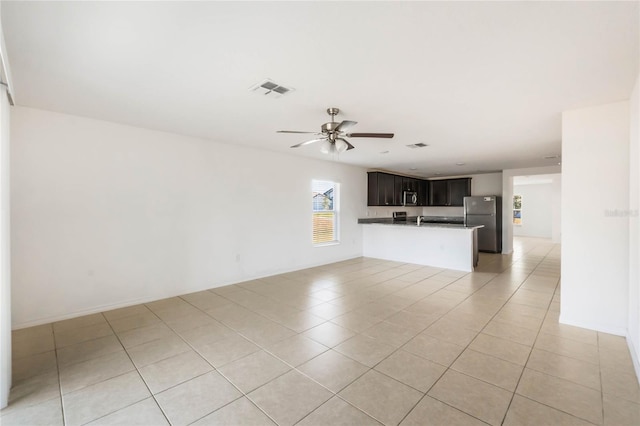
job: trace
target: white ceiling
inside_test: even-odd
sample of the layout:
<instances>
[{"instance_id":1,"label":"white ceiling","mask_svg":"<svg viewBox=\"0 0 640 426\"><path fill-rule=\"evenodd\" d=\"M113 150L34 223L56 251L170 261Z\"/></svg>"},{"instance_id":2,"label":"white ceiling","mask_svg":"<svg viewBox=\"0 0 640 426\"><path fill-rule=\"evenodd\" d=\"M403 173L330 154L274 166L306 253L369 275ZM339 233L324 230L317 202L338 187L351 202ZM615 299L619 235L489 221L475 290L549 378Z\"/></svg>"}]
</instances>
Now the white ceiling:
<instances>
[{"instance_id":1,"label":"white ceiling","mask_svg":"<svg viewBox=\"0 0 640 426\"><path fill-rule=\"evenodd\" d=\"M359 121L353 132L395 132L395 139L350 139L357 149L341 154L338 161L422 176L457 174L557 164L558 159L542 159L560 153L562 110L627 99L638 72L639 47L638 2L125 2L2 2L2 19L18 105L40 108L210 139L219 142L244 145L322 159L318 143L293 150L289 146L307 139L304 135L276 134L281 129L316 131L327 120L326 107L338 107L344 112L337 118ZM266 78L297 90L277 100L251 93L248 88ZM405 145L421 142L431 145L425 149L408 149Z\"/></svg>"}]
</instances>

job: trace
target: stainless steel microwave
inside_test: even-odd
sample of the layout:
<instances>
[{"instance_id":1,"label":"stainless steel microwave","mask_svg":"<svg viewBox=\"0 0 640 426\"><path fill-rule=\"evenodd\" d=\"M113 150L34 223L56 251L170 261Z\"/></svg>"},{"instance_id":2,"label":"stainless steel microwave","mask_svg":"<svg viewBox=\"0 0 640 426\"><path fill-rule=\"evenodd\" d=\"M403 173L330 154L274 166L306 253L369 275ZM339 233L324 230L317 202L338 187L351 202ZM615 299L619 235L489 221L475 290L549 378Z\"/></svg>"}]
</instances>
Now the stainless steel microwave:
<instances>
[{"instance_id":1,"label":"stainless steel microwave","mask_svg":"<svg viewBox=\"0 0 640 426\"><path fill-rule=\"evenodd\" d=\"M418 202L418 197L416 192L406 191L404 191L403 196L403 206L417 206Z\"/></svg>"}]
</instances>

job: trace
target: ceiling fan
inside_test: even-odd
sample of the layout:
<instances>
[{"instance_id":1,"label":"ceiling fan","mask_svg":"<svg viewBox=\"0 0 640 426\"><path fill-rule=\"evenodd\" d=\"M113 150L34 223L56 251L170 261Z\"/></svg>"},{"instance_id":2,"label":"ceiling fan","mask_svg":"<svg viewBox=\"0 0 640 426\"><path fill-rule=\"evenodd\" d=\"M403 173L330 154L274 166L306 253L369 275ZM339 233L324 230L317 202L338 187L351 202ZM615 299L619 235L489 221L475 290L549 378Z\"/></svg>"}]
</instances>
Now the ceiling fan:
<instances>
[{"instance_id":1,"label":"ceiling fan","mask_svg":"<svg viewBox=\"0 0 640 426\"><path fill-rule=\"evenodd\" d=\"M291 148L295 148L306 145L318 142L322 142L321 151L326 154L333 153L339 153L355 148L345 137L387 138L393 138L394 133L346 133L350 128L358 123L354 121L345 120L339 123L335 121L335 116L341 111L337 108L328 108L327 112L331 117L331 121L323 124L321 127L321 132L291 131L287 130L281 130L277 133L313 134L321 137L313 139L291 146Z\"/></svg>"}]
</instances>

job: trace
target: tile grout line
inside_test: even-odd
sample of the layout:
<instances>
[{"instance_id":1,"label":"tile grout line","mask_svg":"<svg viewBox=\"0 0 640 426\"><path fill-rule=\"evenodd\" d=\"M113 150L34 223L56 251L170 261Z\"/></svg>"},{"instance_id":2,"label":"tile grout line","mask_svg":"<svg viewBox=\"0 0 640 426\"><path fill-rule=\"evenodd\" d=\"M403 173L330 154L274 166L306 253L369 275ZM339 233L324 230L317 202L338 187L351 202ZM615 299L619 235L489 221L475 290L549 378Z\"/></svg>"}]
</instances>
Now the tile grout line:
<instances>
[{"instance_id":1,"label":"tile grout line","mask_svg":"<svg viewBox=\"0 0 640 426\"><path fill-rule=\"evenodd\" d=\"M143 382L149 393L158 407L169 425L172 425L167 415L155 397L155 396L149 387L138 367L131 357L129 353L123 344L120 338L107 318L105 316L105 319L107 322L118 342L127 356L141 380ZM111 414L115 413L138 403L142 401L147 398L143 399L135 402L125 407L122 407L103 416L90 420L93 421L105 417ZM123 374L121 375L128 374L128 372ZM152 311L154 315L156 314Z\"/></svg>"},{"instance_id":2,"label":"tile grout line","mask_svg":"<svg viewBox=\"0 0 640 426\"><path fill-rule=\"evenodd\" d=\"M249 341L254 344L262 350L274 357L285 364L290 367L290 369L262 384L249 392L250 393L262 387L283 376L291 371L295 370L297 372L302 374L324 388L330 392L335 396L337 396L334 392L324 386L305 374L298 370L297 367L292 366L286 361L282 359L257 342L246 336L240 331L236 329L213 317L205 311L194 305L189 301L185 300L178 296L187 303L194 307L225 326L232 330L243 338ZM226 376L212 364L194 347L180 336L179 333L172 329L175 333L179 335L181 339L188 345L197 353L219 374L242 394L242 396L238 398L245 397L255 406L271 420L276 424L278 424L276 420L274 419L259 406L249 395L239 388ZM273 321L265 316L241 305L236 302L216 293L215 294L228 300L232 303L242 307L248 309L252 312L262 316L267 319ZM257 351L243 356L224 365L230 364L239 360L248 357L260 351ZM200 419L205 417L218 410L224 407L224 406L218 408L202 417ZM325 351L305 362L307 362L321 355L328 351ZM298 335L303 333L292 330ZM235 400L225 404L225 406L231 403L235 401ZM324 401L320 406L324 404L327 401ZM283 327L288 328L284 324ZM248 291L252 291L247 289L243 288ZM327 349L332 351L332 348ZM260 293L252 292L258 294ZM326 320L323 324L327 322ZM286 338L281 340L286 340ZM198 419L194 421L198 421Z\"/></svg>"},{"instance_id":3,"label":"tile grout line","mask_svg":"<svg viewBox=\"0 0 640 426\"><path fill-rule=\"evenodd\" d=\"M239 388L232 382L220 371L212 364L207 360L205 356L200 353L196 348L192 346L190 342L186 341L182 335L168 324L153 310L144 304L143 304L152 314L158 318L160 322L164 324L168 328L190 348L202 358L205 362L211 366L212 370L217 373L233 386L241 395L237 398L234 399L199 418L193 421L195 422L229 405L243 397L247 397L251 402L253 404L269 418L277 424L274 419L273 419L250 399L246 393ZM144 377L140 372L138 368L129 355L127 350L121 342L119 336L113 331L134 366L157 405L160 409L169 424L171 424L166 413L156 398L156 394L154 394L148 386ZM220 321L216 319L200 308L194 305L189 301L184 299L180 296L174 296L172 297L178 298L208 316L232 330L253 343L255 343L234 329L224 324ZM174 388L196 378L201 377L211 372L212 371L208 371L176 384L157 393L158 394ZM174 354L174 355L163 358L148 365L152 365L182 354ZM244 356L239 359L249 356L255 353L255 352ZM230 302L239 306L236 302L229 300L231 301ZM223 296L216 294L218 296L230 300L228 299ZM152 341L160 340L162 338L151 340ZM137 348L138 345L132 346ZM141 345L147 343L147 342L140 344ZM115 411L115 412L120 411L120 409ZM207 289L202 291L208 291ZM193 328L199 328L198 326Z\"/></svg>"},{"instance_id":4,"label":"tile grout line","mask_svg":"<svg viewBox=\"0 0 640 426\"><path fill-rule=\"evenodd\" d=\"M600 353L600 333L596 331L596 337L598 356L598 369L600 385L600 393L602 408L601 413L602 419L603 424L605 419L604 400L604 390L602 378L602 369L600 363L601 358Z\"/></svg>"},{"instance_id":5,"label":"tile grout line","mask_svg":"<svg viewBox=\"0 0 640 426\"><path fill-rule=\"evenodd\" d=\"M519 397L525 398L536 403L557 411L558 411L584 422L591 424L593 424L592 422L561 409L536 400L529 397L525 395L518 394ZM562 378L555 375L549 374L543 371L533 370L544 375L567 381L575 385L589 389L594 391L598 391L597 390L579 383L577 383L571 380ZM542 351L569 358L581 361L575 358L550 352L546 350L542 349L536 349ZM536 337L536 342L538 337L542 332L542 325L540 330ZM603 398L604 394L600 389L600 393ZM521 378L524 373L524 369L521 375ZM533 346L531 350L535 349ZM566 340L572 340L571 338ZM527 367L525 364L525 370Z\"/></svg>"},{"instance_id":6,"label":"tile grout line","mask_svg":"<svg viewBox=\"0 0 640 426\"><path fill-rule=\"evenodd\" d=\"M277 359L284 363L291 368L291 369L272 379L270 381L259 386L255 389L252 389L252 392L257 389L258 389L279 378L286 374L290 371L294 370L305 377L311 380L315 383L319 385L328 391L333 395L313 410L305 415L300 421L322 406L325 403L329 400L334 397L338 397L339 398L351 406L362 412L366 415L373 418L377 421L379 420L359 408L354 406L338 394L338 392L334 392L330 389L320 383L313 378L309 376L295 366L293 366L273 353L269 350L251 339L247 336L246 336L240 331L228 325L225 325L233 330L244 338L255 344L267 353L273 356ZM287 328L290 328L285 325L273 320L258 312L248 307L241 305L234 301L222 295L215 293L215 294L228 300L232 303L240 306L244 308L249 310L254 313L262 316L267 319L278 323ZM224 324L224 322L218 320L200 308L192 304L190 301L186 300L179 296L178 297L195 308L199 310L209 316L215 320L220 322ZM369 369L362 374L357 377L352 381L348 384L342 387L341 391L345 389L361 377L366 374L374 368L369 366ZM304 332L321 325L328 322L332 322L334 324L331 320L325 320L324 322L301 332L295 331L297 330L292 330L298 335L302 335ZM262 411L264 412L251 398L240 389L236 387L241 393ZM318 357L329 350L333 350L336 345L328 348L328 350L321 353L306 361L305 363L310 361ZM220 371L218 370L212 365L213 368L228 381L233 385L233 382L228 378ZM385 280L367 287L374 287L395 278L389 278ZM270 297L262 295L244 287L241 287L245 290L253 293L260 296L270 298ZM202 356L195 348L185 341L192 349ZM434 293L445 287L451 284L450 282L444 286L434 292ZM441 272L436 272L425 279L434 276ZM266 412L265 414L272 420L277 424L274 418L273 420ZM344 313L353 312L358 309L353 309ZM253 354L249 354L242 357L238 359L241 359L249 356ZM352 359L346 355L339 352L337 352L346 357ZM405 275L411 272L410 270L404 274L399 275ZM272 299L277 301L279 303L283 303L276 299ZM376 301L382 297L379 297L375 299ZM306 310L299 310L300 312L304 312ZM379 323L385 321L383 318ZM454 280L454 282L458 280L463 277ZM213 411L216 411L223 407L219 407L218 409ZM389 270L396 269L394 268L389 268ZM328 303L327 301L322 303ZM354 361L358 362L360 361L354 360ZM398 380L391 378L396 381ZM376 275L375 273L371 275ZM359 278L354 278L355 280ZM207 289L203 291L208 291ZM429 327L428 325L425 329ZM360 334L359 332L356 336ZM342 343L341 341L338 345ZM343 327L337 324L336 325ZM238 361L236 360L231 362ZM380 273L385 271L381 271ZM350 339L346 339L346 341ZM212 413L206 414L208 415ZM462 275L465 276L467 275ZM391 294L393 293L388 293ZM398 382L401 383L403 382Z\"/></svg>"},{"instance_id":7,"label":"tile grout line","mask_svg":"<svg viewBox=\"0 0 640 426\"><path fill-rule=\"evenodd\" d=\"M423 395L405 415L400 422L402 422L415 408L427 395L428 393L438 381L450 368L449 366L444 366L446 367L442 374L438 377L427 391L423 393L421 390L416 389L411 386L399 381L396 379L386 374L375 369L376 366L383 362L394 354L401 350L407 343L413 339L413 338L403 344L395 350L390 354L377 363L366 372L362 375L357 378L360 378L365 374L373 370L380 374L381 374L401 384L409 387L423 394ZM441 315L438 319L417 333L414 337L428 329L432 325L436 322L440 320L446 315L472 296L475 293L480 290L494 279L499 276L502 272L499 274L497 274L489 280L476 290L469 294L463 299ZM447 287L467 276L472 273L468 273L444 285L438 289L421 298L415 302L400 310L403 311L407 308L414 305L446 288ZM417 282L416 284L429 278L439 274L441 272L437 272L432 275ZM472 417L477 418L452 406L448 404L443 402L445 404ZM351 384L356 381L354 379L349 385L345 386L342 390L346 389ZM419 357L423 359L427 359L418 355L412 354ZM472 343L470 342L461 353ZM348 355L343 354L340 352L343 355L351 359ZM505 304L507 303L509 299L505 300ZM344 400L345 399L336 394L339 397ZM387 320L385 319L380 322L384 322ZM506 268L503 272L507 270L510 268ZM494 316L500 311L498 310ZM479 331L476 335L481 333ZM360 336L362 332L358 334ZM531 275L530 273L527 277ZM460 356L458 355L456 359ZM347 339L346 341L351 339ZM357 360L353 360L357 362ZM455 360L451 363L455 362ZM345 400L345 402L349 402ZM481 421L483 420L477 419ZM389 293L392 294L394 293ZM471 330L474 331L476 330ZM429 361L431 360L426 360Z\"/></svg>"},{"instance_id":8,"label":"tile grout line","mask_svg":"<svg viewBox=\"0 0 640 426\"><path fill-rule=\"evenodd\" d=\"M535 347L535 343L536 343L544 325L544 321L548 315L550 306L553 302L553 295L552 296L547 305L545 315L542 322L538 328L536 335L526 360L522 371L519 377L504 415L501 424L503 424L510 409L514 398L517 393L518 387L526 369L532 353ZM532 273L532 275L539 266L549 255L553 249L551 249L536 266L536 267ZM553 294L554 295L561 281L561 276L557 278L557 282L554 288ZM574 416L572 417L579 418ZM538 401L534 401L538 403Z\"/></svg>"},{"instance_id":9,"label":"tile grout line","mask_svg":"<svg viewBox=\"0 0 640 426\"><path fill-rule=\"evenodd\" d=\"M445 312L435 321L428 326L423 329L414 336L414 337L423 332L436 322L440 320L445 316L452 311L458 306L471 297L477 292L483 288L500 275L512 267L516 262L512 262L509 267L503 269L500 273L496 273L496 275L486 282L481 286L477 289L471 293L469 293L466 297L456 304L452 306L449 310ZM376 366L383 362L391 356L401 350L406 344L414 338L412 338L399 347L393 352L368 370L367 372L374 370L379 373L384 375L395 381L418 391L422 393L422 391L416 389L411 386L399 381L396 379L386 374L375 369ZM407 417L424 398L428 396L428 392L431 390L440 379L450 368L450 366L443 366L446 367L442 374L440 375L423 395L405 415L401 420L400 423ZM453 281L448 283L418 300L414 303L404 308L403 310L418 303L434 294L435 294L458 281L471 274L472 272L459 277ZM487 423L482 420L453 406L445 402L441 401L436 398L434 398L438 401L456 410L472 417L484 423ZM452 365L461 354L468 348L475 338L474 338L452 362L450 365ZM511 298L511 297L505 301L502 306L491 318L494 318L500 311L508 302ZM527 276L513 293L512 296L520 287L533 272L535 268ZM427 279L440 273L439 272L421 280L417 282L419 282ZM476 336L481 333L482 329L476 333ZM419 357L423 359L427 359L415 354L414 355ZM438 339L434 337L437 341L441 339ZM349 386L344 386L346 387L342 389L344 389ZM383 323L386 319L382 321ZM475 331L474 329L470 331ZM429 396L429 397L433 398L433 397ZM538 264L542 261L541 260Z\"/></svg>"},{"instance_id":10,"label":"tile grout line","mask_svg":"<svg viewBox=\"0 0 640 426\"><path fill-rule=\"evenodd\" d=\"M529 274L527 275L513 292L510 297L506 300L491 318L468 344L464 348L458 355L449 365L439 378L432 385L423 396L402 419L402 422L424 398L428 396L470 416L484 422L484 420L480 419L445 402L428 394L431 390L446 373L451 370L464 375L502 389L504 389L493 384L453 369L451 367L467 349L470 349L470 346L477 337L486 327L499 313L526 281L533 273L537 267L546 257L546 254L545 257L539 261ZM512 262L509 267L505 268L502 272L494 277L477 290L472 293L466 298L461 301L457 306L466 300L473 296L473 294L480 290L500 275L513 267L516 262ZM523 372L526 367L526 363L523 367ZM512 399L515 392L515 388L512 394ZM455 308L455 307L446 312L448 313ZM508 410L509 406L505 412L505 417ZM516 388L517 390L517 383Z\"/></svg>"},{"instance_id":11,"label":"tile grout line","mask_svg":"<svg viewBox=\"0 0 640 426\"><path fill-rule=\"evenodd\" d=\"M320 383L313 378L307 375L307 374L300 370L295 366L293 366L287 362L288 361L282 359L275 354L270 351L266 348L251 339L232 327L228 327L230 328L243 337L255 344L267 353L275 357L279 360L283 362L287 365L291 367L291 369L284 373L274 378L273 378L268 382L261 385L257 388L252 390L253 393L253 391L262 387L282 376L286 374L290 371L294 370L305 377L311 380L315 383L319 385L330 392L332 396L317 407L315 409L308 413L301 419L298 422L300 421L322 406L325 403L329 400L334 397L337 397L342 400L346 403L360 411L366 415L373 418L381 423L379 420L359 408L354 406L338 394L339 392L334 392L330 389ZM345 389L361 377L366 374L370 371L374 369L373 367L369 367L369 369L362 374L355 378L349 383L341 388L340 392ZM328 347L328 350L321 353L306 361L305 362L305 363L310 361L318 357L329 350L333 350L336 345L332 347ZM260 408L249 396L239 389L238 390L245 396L255 405L260 409ZM201 311L210 316L207 312L202 311L203 310L194 305L190 302L178 296L179 297L187 303L191 304L193 306L197 309L201 310ZM390 278L386 280L367 287L373 287L395 278ZM224 377L225 379L233 384L224 374L216 369L216 371ZM255 313L264 317L265 316L261 314L241 305L238 305L246 309L248 309ZM314 328L327 322L331 322L330 320L326 320L322 323L310 328ZM223 296L220 296L226 299L235 304L237 304L238 303L234 301L227 298ZM296 335L301 335L305 330L302 332L298 332L294 330L291 330L297 333ZM338 351L335 351L342 355L348 357L346 358L353 359ZM429 276L430 277L436 275L441 272L437 272ZM253 354L249 354L245 356L238 359L241 359L249 356ZM277 424L277 422L265 413L271 419ZM252 291L250 290L243 287L246 291ZM347 313L355 311L355 308L354 310L348 311L347 312ZM383 322L386 320L382 319L379 323ZM360 362L356 360L352 360L354 361L359 363ZM196 351L197 352L196 348L191 347ZM454 282L461 278L461 277L455 280L454 281ZM355 334L357 335L352 337L355 337L360 334ZM342 343L344 342L339 342L338 345ZM260 293L253 292L253 293L258 294ZM445 285L445 286L441 288L441 289L447 286ZM436 290L434 293L438 291L440 290ZM304 313L304 310L300 311ZM345 341L349 340L350 339L346 339ZM391 378L396 381L398 380ZM389 270L393 269L395 268L389 268L391 269ZM463 275L463 277L466 276L467 275ZM214 318L217 322L218 320ZM425 329L429 327L428 325ZM281 340L287 340L285 339L287 338L283 339ZM403 275L407 275L405 274L400 274ZM446 284L449 285L452 283L448 283L450 284ZM379 299L378 297L376 300ZM188 342L185 343L189 344ZM218 408L219 409L223 407ZM411 272L406 272L409 273ZM427 297L429 296L424 296ZM395 350L394 353L396 352ZM236 361L231 361L234 362ZM216 411L218 410L213 410Z\"/></svg>"},{"instance_id":12,"label":"tile grout line","mask_svg":"<svg viewBox=\"0 0 640 426\"><path fill-rule=\"evenodd\" d=\"M58 357L58 349L56 343L55 330L51 322L51 329L53 340L55 353L56 363L56 369L58 380L58 387L60 395L61 414L62 418L63 425L66 425L67 421L66 420L64 402L63 394L61 385L60 368Z\"/></svg>"},{"instance_id":13,"label":"tile grout line","mask_svg":"<svg viewBox=\"0 0 640 426\"><path fill-rule=\"evenodd\" d=\"M221 372L213 365L194 347L180 335L180 333L167 324L162 318L158 316L156 312L144 304L141 304L147 309L154 315L158 318L160 322L166 326L178 337L196 353L206 362L210 365L215 372L219 374L233 385L241 394L241 396L229 402L218 408L210 413L207 413L204 417L216 411L221 408L230 404L243 397L243 396L247 396L242 390L238 388ZM145 385L161 410L165 416L165 418L167 417L163 410L161 406L157 401L154 394L147 385L142 374L141 374L137 365L133 361L129 355L127 350L124 346L120 340L119 336L114 332L114 334L122 346L124 350L134 366L134 367L139 374L145 384ZM211 372L210 371L195 376L190 379L184 381L176 384L158 393L161 393L167 390L174 388L191 380L205 375ZM178 296L173 296L173 297L179 298L186 303L191 305L206 315L211 316L204 311L200 308L194 305L190 302L186 300L182 299L182 297ZM183 354L181 353L175 354L159 360L147 365L152 365L174 357ZM233 328L229 327L232 330L248 340L251 341L251 340ZM238 359L240 359L249 356L257 352L259 351L248 354ZM157 339L154 339L150 341L151 342L163 339L161 338ZM256 343L252 341L252 342L262 349L262 347ZM146 342L139 345L136 345L132 347L135 347L139 346L148 342ZM233 304L238 304L232 301L231 301ZM212 317L216 321L219 322L218 320ZM121 409L114 411L116 412L121 410ZM208 291L207 289L202 291ZM198 326L193 328L199 328ZM110 327L112 325L109 323ZM141 326L137 328L142 328ZM235 362L234 360L230 362ZM266 415L270 418L272 417ZM194 420L198 421L199 419ZM125 318L127 317L122 317ZM136 328L132 329L133 330ZM122 407L125 408L127 407ZM111 414L113 413L108 413Z\"/></svg>"},{"instance_id":14,"label":"tile grout line","mask_svg":"<svg viewBox=\"0 0 640 426\"><path fill-rule=\"evenodd\" d=\"M541 331L542 325L541 325L536 334L536 338L534 340L533 344L525 362L522 372L520 374L517 382L506 410L503 417L501 424L503 424L510 409L514 398L517 393L518 387L526 369L532 353L535 347L535 342L536 342Z\"/></svg>"},{"instance_id":15,"label":"tile grout line","mask_svg":"<svg viewBox=\"0 0 640 426\"><path fill-rule=\"evenodd\" d=\"M233 386L241 395L237 398L234 399L199 418L188 424L196 422L205 417L223 408L244 397L245 397L264 414L271 420L276 424L278 424L270 415L263 410L242 390L237 386L211 363L210 361L193 346L192 346L190 342L186 341L182 335L177 331L165 322L162 318L157 315L157 313L148 307L147 307L154 315L172 331L187 345L196 353L207 363L212 367L213 371L220 375L223 379ZM195 305L179 296L175 296L190 305L197 309L201 312L215 320L223 324L221 321L219 321ZM211 372L206 372L190 379L179 383L164 390L158 393L161 393L176 387L196 378L203 376ZM155 397L155 394L152 393L150 389L149 390L156 403L160 408L170 425L171 424L166 413ZM235 329L229 327L230 329L239 334ZM146 383L141 373L140 375L142 380ZM253 354L244 355L245 357ZM247 338L245 336L241 335L243 338ZM230 301L234 304L236 302ZM168 359L173 357L168 357ZM238 359L245 358L242 357ZM250 341L252 340L246 339ZM259 345L256 346L260 347Z\"/></svg>"},{"instance_id":16,"label":"tile grout line","mask_svg":"<svg viewBox=\"0 0 640 426\"><path fill-rule=\"evenodd\" d=\"M422 398L415 404L409 412L405 415L401 421L403 421L424 398L429 397L434 399L454 409L472 417L484 423L488 423L483 420L476 417L469 413L463 411L458 408L451 405L447 403L429 395L428 394L431 390L444 375L447 371L452 370L451 365L453 365L456 361L461 355L465 351L468 349L475 338L480 334L482 330L479 330L473 340L467 344L457 357L448 365L450 366L444 366L446 367L442 374L438 377L424 394ZM478 291L494 279L490 280L477 290L475 291ZM468 375L464 373L453 370L461 374ZM491 318L495 317L499 311L499 309L497 313ZM470 297L474 294L472 293L468 296ZM468 376L475 379L476 379L476 378L472 376ZM505 304L507 303L505 300ZM442 315L446 315L446 313ZM465 298L463 301L466 300ZM450 312L449 310L447 313ZM496 385L491 384L494 386ZM484 382L487 383L489 382Z\"/></svg>"},{"instance_id":17,"label":"tile grout line","mask_svg":"<svg viewBox=\"0 0 640 426\"><path fill-rule=\"evenodd\" d=\"M325 403L329 400L333 398L334 396L339 397L338 394L315 380L315 379L309 376L305 373L301 371L295 366L293 366L273 353L271 351L244 335L239 331L227 325L225 325L238 334L242 337L246 339L254 344L262 350L274 357L285 364L290 367L290 369L264 383L247 393L246 393L239 388L226 376L208 361L197 349L190 345L190 343L185 341L192 349L207 361L212 367L217 372L235 387L245 397L262 412L271 420L276 424L278 424L276 420L274 419L259 406L248 394L268 384L290 372L295 371L317 384L328 391L333 395L313 410L305 415L302 419L295 423L297 423L319 408ZM231 361L224 365L227 365L252 355L260 351L258 351L248 354L235 360ZM323 351L323 352L304 362L306 363L320 356L330 350L333 350L333 347L328 347L327 351ZM201 418L205 417L216 411L224 407L220 407L215 410ZM366 372L356 378L351 382L349 384L356 380L366 373ZM353 407L361 411L365 414L368 415L368 414L358 408L359 407ZM188 301L185 301L198 309L200 309ZM235 401L235 400L225 404L225 406ZM297 333L296 335L300 335L304 332ZM349 385L345 385L343 389L347 387ZM219 321L220 323L224 324L223 322ZM203 311L205 314L210 315ZM233 303L237 303L232 301L231 301ZM281 340L286 340L286 338ZM218 320L212 317L213 319Z\"/></svg>"}]
</instances>

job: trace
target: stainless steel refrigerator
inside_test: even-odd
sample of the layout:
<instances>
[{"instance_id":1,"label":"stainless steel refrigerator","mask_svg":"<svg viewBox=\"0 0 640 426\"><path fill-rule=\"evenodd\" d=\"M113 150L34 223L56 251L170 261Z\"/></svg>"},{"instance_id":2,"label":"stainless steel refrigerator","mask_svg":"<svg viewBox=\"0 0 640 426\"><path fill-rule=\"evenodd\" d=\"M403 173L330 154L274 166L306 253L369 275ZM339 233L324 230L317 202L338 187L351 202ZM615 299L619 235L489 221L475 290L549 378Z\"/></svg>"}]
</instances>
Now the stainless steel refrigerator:
<instances>
[{"instance_id":1,"label":"stainless steel refrigerator","mask_svg":"<svg viewBox=\"0 0 640 426\"><path fill-rule=\"evenodd\" d=\"M479 251L497 253L501 253L502 249L502 212L501 197L497 196L468 196L464 198L464 218L466 226L473 226L484 225L477 232Z\"/></svg>"}]
</instances>

